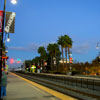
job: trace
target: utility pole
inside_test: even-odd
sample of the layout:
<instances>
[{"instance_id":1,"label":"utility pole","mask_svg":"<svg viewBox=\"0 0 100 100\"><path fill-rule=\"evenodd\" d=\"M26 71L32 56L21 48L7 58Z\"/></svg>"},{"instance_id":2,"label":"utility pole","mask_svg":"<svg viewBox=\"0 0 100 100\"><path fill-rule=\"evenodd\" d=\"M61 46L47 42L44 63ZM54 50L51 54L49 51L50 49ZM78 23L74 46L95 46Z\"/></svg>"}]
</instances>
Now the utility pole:
<instances>
[{"instance_id":1,"label":"utility pole","mask_svg":"<svg viewBox=\"0 0 100 100\"><path fill-rule=\"evenodd\" d=\"M3 38L4 32L5 22L4 24L5 20L5 14L6 4L6 0L4 0L4 6L3 11L3 15L2 28L1 38L0 43L0 84L1 84L2 72L3 62L2 58L3 50ZM1 86L0 87L0 98L1 96Z\"/></svg>"}]
</instances>

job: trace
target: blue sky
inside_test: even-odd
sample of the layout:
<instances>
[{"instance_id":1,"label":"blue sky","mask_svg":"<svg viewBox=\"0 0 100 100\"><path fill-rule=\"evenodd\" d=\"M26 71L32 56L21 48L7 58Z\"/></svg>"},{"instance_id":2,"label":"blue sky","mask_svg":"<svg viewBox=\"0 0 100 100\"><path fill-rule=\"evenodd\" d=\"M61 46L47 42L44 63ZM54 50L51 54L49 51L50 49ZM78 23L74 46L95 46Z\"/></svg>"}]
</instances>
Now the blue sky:
<instances>
[{"instance_id":1,"label":"blue sky","mask_svg":"<svg viewBox=\"0 0 100 100\"><path fill-rule=\"evenodd\" d=\"M84 62L88 61L91 62L98 54L99 50L96 50L96 45L98 44L96 43L100 41L100 0L18 0L18 1L17 5L12 5L9 0L7 0L7 4L6 11L9 11L16 12L15 34L10 34L11 41L8 43L6 43L9 49L8 56L11 58L17 59L18 58L22 59L22 61L26 59L31 59L39 55L37 52L37 48L40 46L45 46L49 43L53 43L56 42L59 36L67 34L68 35L72 38L73 42L72 52L73 54L73 59L80 62ZM0 0L0 9L4 8L3 7L3 3L2 0Z\"/></svg>"}]
</instances>

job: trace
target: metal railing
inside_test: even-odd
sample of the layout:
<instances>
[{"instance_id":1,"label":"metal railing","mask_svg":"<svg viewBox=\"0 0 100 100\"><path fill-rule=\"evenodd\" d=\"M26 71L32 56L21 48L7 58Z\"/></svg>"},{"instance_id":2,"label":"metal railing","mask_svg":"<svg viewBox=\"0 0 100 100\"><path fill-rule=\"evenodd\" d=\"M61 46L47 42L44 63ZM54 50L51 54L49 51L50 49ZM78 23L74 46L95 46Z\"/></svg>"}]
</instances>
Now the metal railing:
<instances>
[{"instance_id":1,"label":"metal railing","mask_svg":"<svg viewBox=\"0 0 100 100\"><path fill-rule=\"evenodd\" d=\"M64 84L68 84L69 85L78 87L85 88L93 90L100 91L100 79L98 78L94 78L84 77L86 78L82 77L79 77L75 76L77 77L73 76L75 77L71 76L66 76L62 75L64 76L60 75L62 76L58 75L53 75L43 74L29 73L21 72L21 73L33 76L39 78L52 81Z\"/></svg>"}]
</instances>

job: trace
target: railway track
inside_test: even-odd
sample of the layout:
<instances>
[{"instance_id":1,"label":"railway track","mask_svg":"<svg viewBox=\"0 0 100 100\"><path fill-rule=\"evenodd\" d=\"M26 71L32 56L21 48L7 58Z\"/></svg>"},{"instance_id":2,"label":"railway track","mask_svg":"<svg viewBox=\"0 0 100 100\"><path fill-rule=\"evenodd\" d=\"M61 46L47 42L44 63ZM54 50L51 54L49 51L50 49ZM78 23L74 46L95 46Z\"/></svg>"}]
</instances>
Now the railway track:
<instances>
[{"instance_id":1,"label":"railway track","mask_svg":"<svg viewBox=\"0 0 100 100\"><path fill-rule=\"evenodd\" d=\"M46 76L45 74L45 77L41 76L37 74L37 75L26 73L19 73L17 72L16 74L27 79L35 82L45 86L53 89L63 93L71 96L76 98L80 100L100 100L100 94L99 96L100 92L99 91L95 91L90 89L84 88L86 89L82 88L81 88L75 85L75 86L71 84L67 84L67 82L63 80L65 77L62 78L62 81L60 77L59 79L61 80L58 80L54 77L52 76L51 78L51 75L48 79L48 75ZM73 79L72 82L74 82ZM79 82L80 84L80 81Z\"/></svg>"}]
</instances>

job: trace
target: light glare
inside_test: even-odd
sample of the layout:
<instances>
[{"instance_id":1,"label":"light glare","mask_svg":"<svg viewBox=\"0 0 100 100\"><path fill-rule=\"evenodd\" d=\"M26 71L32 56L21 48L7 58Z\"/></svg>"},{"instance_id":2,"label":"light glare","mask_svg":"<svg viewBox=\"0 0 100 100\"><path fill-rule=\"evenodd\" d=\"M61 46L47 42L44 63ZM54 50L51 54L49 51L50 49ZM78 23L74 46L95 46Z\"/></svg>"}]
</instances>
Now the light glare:
<instances>
[{"instance_id":1,"label":"light glare","mask_svg":"<svg viewBox=\"0 0 100 100\"><path fill-rule=\"evenodd\" d=\"M12 5L13 4L17 4L17 0L11 0Z\"/></svg>"},{"instance_id":2,"label":"light glare","mask_svg":"<svg viewBox=\"0 0 100 100\"><path fill-rule=\"evenodd\" d=\"M10 42L10 38L7 38L7 42Z\"/></svg>"},{"instance_id":3,"label":"light glare","mask_svg":"<svg viewBox=\"0 0 100 100\"><path fill-rule=\"evenodd\" d=\"M98 49L98 46L95 48Z\"/></svg>"}]
</instances>

